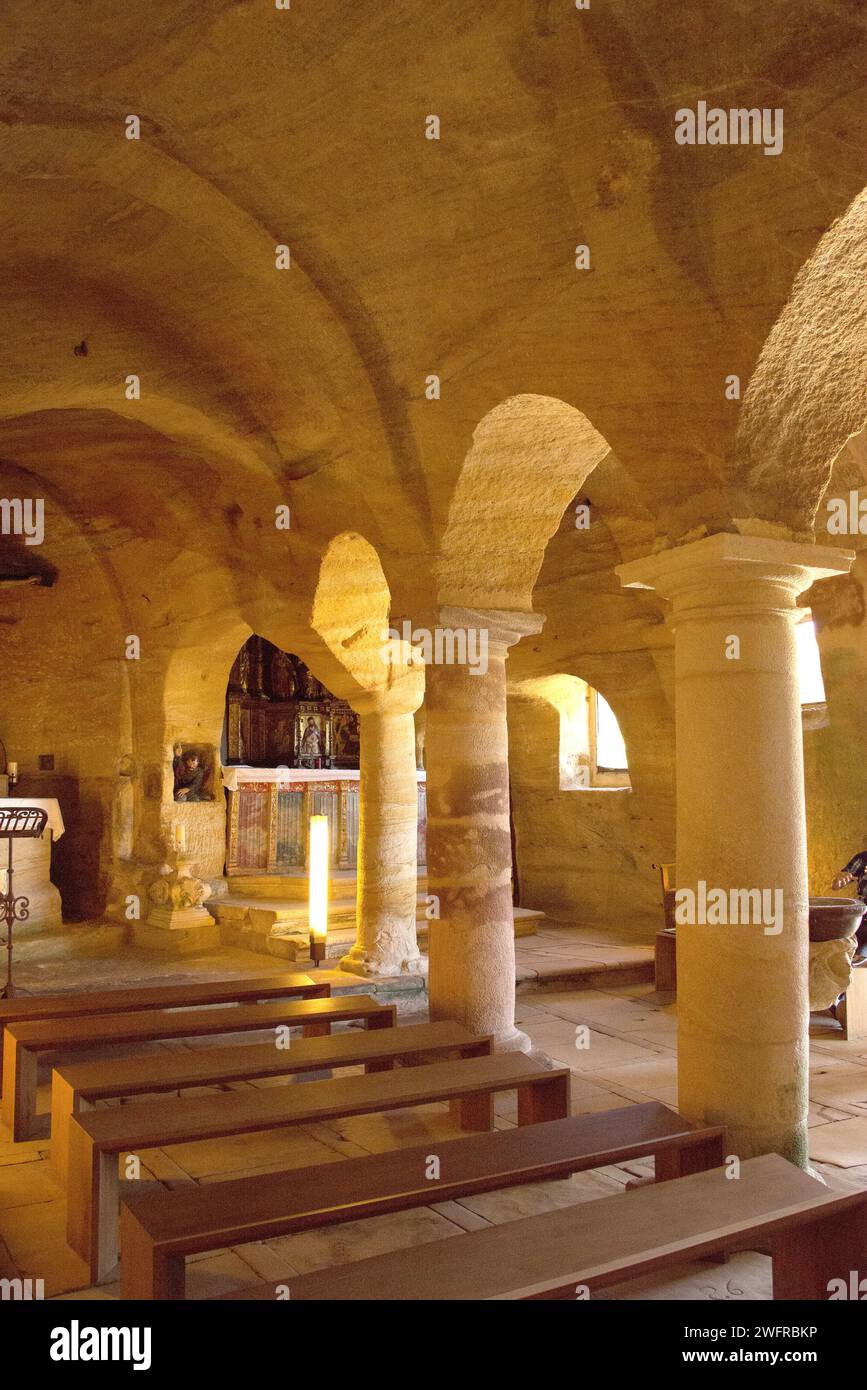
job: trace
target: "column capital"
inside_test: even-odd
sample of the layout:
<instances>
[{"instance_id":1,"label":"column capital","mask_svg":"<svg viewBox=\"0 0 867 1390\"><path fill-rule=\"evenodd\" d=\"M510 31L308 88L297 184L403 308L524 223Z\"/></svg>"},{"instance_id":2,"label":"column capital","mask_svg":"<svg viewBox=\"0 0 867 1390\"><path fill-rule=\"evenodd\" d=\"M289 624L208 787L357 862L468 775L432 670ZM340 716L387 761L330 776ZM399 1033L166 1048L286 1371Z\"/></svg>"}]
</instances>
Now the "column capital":
<instances>
[{"instance_id":1,"label":"column capital","mask_svg":"<svg viewBox=\"0 0 867 1390\"><path fill-rule=\"evenodd\" d=\"M459 606L444 606L439 611L439 620L444 627L452 629L474 629L486 632L488 644L502 648L503 652L526 636L534 635L541 631L545 621L545 615L530 612L496 609L481 609Z\"/></svg>"},{"instance_id":2,"label":"column capital","mask_svg":"<svg viewBox=\"0 0 867 1390\"><path fill-rule=\"evenodd\" d=\"M370 715L397 716L416 713L424 697L424 683L423 674L420 669L408 671L398 680L394 684L351 695L348 701L353 711L363 718Z\"/></svg>"},{"instance_id":3,"label":"column capital","mask_svg":"<svg viewBox=\"0 0 867 1390\"><path fill-rule=\"evenodd\" d=\"M816 581L848 572L855 556L850 550L778 539L721 532L681 546L673 547L615 567L623 587L650 589L673 602L676 613L691 609L715 609L734 605L761 608L795 609L797 596Z\"/></svg>"}]
</instances>

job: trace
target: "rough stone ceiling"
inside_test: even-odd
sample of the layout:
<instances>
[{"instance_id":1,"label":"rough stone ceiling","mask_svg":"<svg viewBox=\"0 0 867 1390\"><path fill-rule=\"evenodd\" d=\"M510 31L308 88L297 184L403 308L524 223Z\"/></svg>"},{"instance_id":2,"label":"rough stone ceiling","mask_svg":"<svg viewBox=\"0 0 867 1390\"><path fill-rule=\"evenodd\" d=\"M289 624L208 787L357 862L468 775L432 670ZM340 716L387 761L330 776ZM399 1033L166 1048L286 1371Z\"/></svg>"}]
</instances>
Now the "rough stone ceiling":
<instances>
[{"instance_id":1,"label":"rough stone ceiling","mask_svg":"<svg viewBox=\"0 0 867 1390\"><path fill-rule=\"evenodd\" d=\"M735 441L740 408L724 398L723 378L734 371L746 384L805 262L863 185L864 8L853 0L688 5L598 0L584 13L562 0L511 0L475 11L462 0L398 0L381 9L322 0L279 12L262 0L158 0L128 9L106 0L42 10L27 0L7 0L3 21L0 169L5 187L0 258L9 315L0 361L0 396L6 416L80 407L131 414L118 383L141 369L144 390L137 417L204 461L202 493L233 490L245 515L249 493L287 495L308 542L358 530L378 549L395 599L409 609L448 514L456 481L479 422L511 395L536 392L577 408L603 438L662 530L725 518L727 489L755 465L750 439ZM671 136L674 109L703 97L729 104L785 106L785 155L767 159L757 148L680 148ZM762 507L788 520L772 474L762 478ZM804 506L820 491L829 459L812 459ZM164 449L142 441L141 467L158 466ZM274 246L291 246L292 270L274 270ZM123 138L127 114L141 115L141 142ZM575 271L575 244L591 247L592 270ZM424 140L426 114L441 116L441 141ZM441 375L442 400L424 399L428 373ZM71 352L82 336L93 346L85 363Z\"/></svg>"}]
</instances>

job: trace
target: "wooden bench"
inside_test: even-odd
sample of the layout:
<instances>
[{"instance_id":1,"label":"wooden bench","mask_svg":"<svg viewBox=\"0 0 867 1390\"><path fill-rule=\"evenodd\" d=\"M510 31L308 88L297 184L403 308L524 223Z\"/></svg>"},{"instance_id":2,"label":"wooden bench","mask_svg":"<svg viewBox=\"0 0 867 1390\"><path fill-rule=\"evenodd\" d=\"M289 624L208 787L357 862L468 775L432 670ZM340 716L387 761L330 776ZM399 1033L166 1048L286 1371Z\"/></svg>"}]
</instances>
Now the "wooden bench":
<instances>
[{"instance_id":1,"label":"wooden bench","mask_svg":"<svg viewBox=\"0 0 867 1390\"><path fill-rule=\"evenodd\" d=\"M2 1074L3 1030L10 1023L168 1008L189 1007L257 1001L278 998L317 998L330 997L330 983L317 981L307 975L293 972L280 972L264 977L185 982L181 984L91 992L76 992L27 996L0 1000L0 1079Z\"/></svg>"},{"instance_id":2,"label":"wooden bench","mask_svg":"<svg viewBox=\"0 0 867 1390\"><path fill-rule=\"evenodd\" d=\"M55 1175L63 1187L66 1183L69 1118L92 1108L97 1101L113 1098L127 1099L160 1092L287 1075L306 1071L364 1065L368 1071L389 1070L398 1061L451 1053L464 1057L488 1055L492 1049L491 1039L474 1035L454 1021L405 1027L368 1030L299 1040L286 1049L277 1049L273 1043L231 1046L207 1050L173 1051L160 1055L71 1063L55 1068L52 1075L51 1110L51 1156Z\"/></svg>"},{"instance_id":3,"label":"wooden bench","mask_svg":"<svg viewBox=\"0 0 867 1390\"><path fill-rule=\"evenodd\" d=\"M660 993L677 993L676 945L676 929L667 927L657 932L655 939L655 990Z\"/></svg>"},{"instance_id":4,"label":"wooden bench","mask_svg":"<svg viewBox=\"0 0 867 1390\"><path fill-rule=\"evenodd\" d=\"M368 996L349 995L335 998L298 999L204 1009L184 1009L43 1020L7 1025L4 1055L4 1086L0 1112L15 1141L31 1137L36 1116L37 1061L40 1055L102 1047L271 1029L281 1026L303 1026L308 1037L328 1033L332 1023L361 1019L368 1027L389 1027L395 1023L395 1006L380 1004Z\"/></svg>"},{"instance_id":5,"label":"wooden bench","mask_svg":"<svg viewBox=\"0 0 867 1390\"><path fill-rule=\"evenodd\" d=\"M85 1113L69 1120L67 1238L70 1245L88 1264L92 1282L104 1278L117 1262L118 1160L121 1155L147 1149L258 1132L443 1101L458 1102L459 1121L464 1129L489 1130L493 1127L493 1098L496 1093L517 1088L519 1125L563 1117L569 1113L569 1068L545 1070L521 1052L453 1061L347 1078L308 1082L303 1085L191 1099L174 1099Z\"/></svg>"},{"instance_id":6,"label":"wooden bench","mask_svg":"<svg viewBox=\"0 0 867 1390\"><path fill-rule=\"evenodd\" d=\"M867 1037L867 959L862 959L853 963L852 977L848 988L834 1010L836 1016L842 1027L844 1039L848 1041Z\"/></svg>"},{"instance_id":7,"label":"wooden bench","mask_svg":"<svg viewBox=\"0 0 867 1390\"><path fill-rule=\"evenodd\" d=\"M771 1248L775 1300L827 1300L829 1280L841 1278L849 1285L850 1270L863 1270L867 1238L867 1191L838 1196L775 1153L744 1161L736 1180L721 1168L474 1232L404 1250L244 1290L223 1298L272 1301L278 1296L297 1300L507 1300L574 1299L589 1290L704 1257L740 1249Z\"/></svg>"},{"instance_id":8,"label":"wooden bench","mask_svg":"<svg viewBox=\"0 0 867 1390\"><path fill-rule=\"evenodd\" d=\"M650 1155L656 1156L657 1181L720 1165L724 1158L724 1130L717 1128L696 1130L661 1103L649 1102L601 1113L557 1119L515 1129L497 1131L291 1171L124 1197L120 1209L122 1299L184 1299L185 1256L458 1198L505 1187L566 1177L575 1172ZM440 1159L440 1177L434 1182L427 1177L432 1152Z\"/></svg>"}]
</instances>

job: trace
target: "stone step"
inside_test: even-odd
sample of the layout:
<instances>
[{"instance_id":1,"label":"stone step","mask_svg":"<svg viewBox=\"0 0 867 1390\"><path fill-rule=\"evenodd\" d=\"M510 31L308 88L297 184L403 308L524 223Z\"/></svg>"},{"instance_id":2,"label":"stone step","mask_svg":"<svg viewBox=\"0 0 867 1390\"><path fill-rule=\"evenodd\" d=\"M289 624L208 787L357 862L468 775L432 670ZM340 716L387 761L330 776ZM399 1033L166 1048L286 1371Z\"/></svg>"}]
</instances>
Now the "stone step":
<instances>
[{"instance_id":1,"label":"stone step","mask_svg":"<svg viewBox=\"0 0 867 1390\"><path fill-rule=\"evenodd\" d=\"M206 906L219 928L222 944L269 954L301 964L308 962L310 945L306 903L229 894L209 901ZM330 905L326 959L339 959L349 951L355 940L356 930L355 901ZM534 934L545 916L543 912L522 908L514 908L515 937ZM419 893L417 909L417 938L422 950L427 946L430 923L425 915L426 897Z\"/></svg>"},{"instance_id":2,"label":"stone step","mask_svg":"<svg viewBox=\"0 0 867 1390\"><path fill-rule=\"evenodd\" d=\"M228 894L230 898L260 898L293 902L306 905L309 892L307 872L300 871L294 874L231 875L228 879ZM329 877L329 896L331 902L354 901L356 894L356 873L349 871L333 871Z\"/></svg>"},{"instance_id":3,"label":"stone step","mask_svg":"<svg viewBox=\"0 0 867 1390\"><path fill-rule=\"evenodd\" d=\"M306 908L309 893L308 878L304 870L291 874L232 875L228 879L228 898L264 899L271 903L277 901L297 904ZM355 903L357 891L357 875L354 870L332 871L329 877L329 901L331 905ZM427 885L426 874L420 873L417 880L419 894L425 893Z\"/></svg>"},{"instance_id":4,"label":"stone step","mask_svg":"<svg viewBox=\"0 0 867 1390\"><path fill-rule=\"evenodd\" d=\"M514 933L516 938L529 936L537 934L540 924L545 921L546 915L543 911L518 907L513 907ZM427 946L430 925L430 921L425 914L426 898L420 898L417 910L417 937L419 944L423 948Z\"/></svg>"}]
</instances>

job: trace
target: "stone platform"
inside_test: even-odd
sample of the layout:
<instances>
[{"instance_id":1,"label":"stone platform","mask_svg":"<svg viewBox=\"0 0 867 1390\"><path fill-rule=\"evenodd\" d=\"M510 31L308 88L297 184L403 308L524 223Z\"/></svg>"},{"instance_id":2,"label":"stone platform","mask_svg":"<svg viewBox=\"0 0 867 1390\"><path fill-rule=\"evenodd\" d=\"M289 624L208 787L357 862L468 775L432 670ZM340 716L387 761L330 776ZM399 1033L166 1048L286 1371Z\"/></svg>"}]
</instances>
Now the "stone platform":
<instances>
[{"instance_id":1,"label":"stone platform","mask_svg":"<svg viewBox=\"0 0 867 1390\"><path fill-rule=\"evenodd\" d=\"M294 875L253 875L233 876L228 879L228 892L207 901L206 907L218 925L222 944L251 950L301 964L310 961L307 896L308 881L305 873ZM355 942L357 876L352 871L333 871L329 879L329 924L326 959L337 960L346 954ZM426 914L428 905L426 876L419 875L416 913L418 943L423 950L427 945L430 922ZM544 912L526 908L514 908L515 937L533 935L545 918Z\"/></svg>"}]
</instances>

